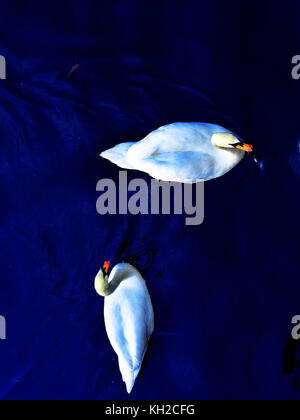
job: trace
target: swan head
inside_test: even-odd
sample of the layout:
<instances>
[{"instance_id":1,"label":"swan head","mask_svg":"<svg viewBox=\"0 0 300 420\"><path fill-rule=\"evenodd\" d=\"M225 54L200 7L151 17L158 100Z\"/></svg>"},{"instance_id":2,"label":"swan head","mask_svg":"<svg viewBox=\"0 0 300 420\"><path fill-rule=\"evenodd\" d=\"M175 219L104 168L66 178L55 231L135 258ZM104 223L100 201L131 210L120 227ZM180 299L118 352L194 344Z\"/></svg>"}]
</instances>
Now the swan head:
<instances>
[{"instance_id":1,"label":"swan head","mask_svg":"<svg viewBox=\"0 0 300 420\"><path fill-rule=\"evenodd\" d=\"M103 266L98 273L95 279L95 289L97 293L101 296L106 296L108 295L107 291L108 285L108 273L110 265L110 262L105 262Z\"/></svg>"},{"instance_id":2,"label":"swan head","mask_svg":"<svg viewBox=\"0 0 300 420\"><path fill-rule=\"evenodd\" d=\"M212 137L212 142L213 146L219 148L234 149L238 149L249 153L254 151L253 150L253 146L244 143L231 133L227 133L223 132L225 133L215 133Z\"/></svg>"}]
</instances>

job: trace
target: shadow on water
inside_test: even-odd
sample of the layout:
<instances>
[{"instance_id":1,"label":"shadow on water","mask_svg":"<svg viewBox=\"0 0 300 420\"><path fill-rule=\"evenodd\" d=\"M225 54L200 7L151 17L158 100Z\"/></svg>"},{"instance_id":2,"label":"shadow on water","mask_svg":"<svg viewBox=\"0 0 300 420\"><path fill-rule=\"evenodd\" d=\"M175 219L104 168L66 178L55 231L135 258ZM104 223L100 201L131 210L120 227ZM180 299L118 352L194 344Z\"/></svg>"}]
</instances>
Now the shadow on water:
<instances>
[{"instance_id":1,"label":"shadow on water","mask_svg":"<svg viewBox=\"0 0 300 420\"><path fill-rule=\"evenodd\" d=\"M142 242L123 240L115 254L114 260L117 262L123 262L132 264L135 268L139 270L144 277L152 267L154 263L154 259L158 253L157 249L147 246L147 238L144 238Z\"/></svg>"},{"instance_id":2,"label":"shadow on water","mask_svg":"<svg viewBox=\"0 0 300 420\"><path fill-rule=\"evenodd\" d=\"M297 354L297 341L295 340L291 337L288 341L283 351L284 373L286 375L293 374L296 370L298 365ZM294 387L295 391L298 388L299 384L298 376L295 374L294 383Z\"/></svg>"}]
</instances>

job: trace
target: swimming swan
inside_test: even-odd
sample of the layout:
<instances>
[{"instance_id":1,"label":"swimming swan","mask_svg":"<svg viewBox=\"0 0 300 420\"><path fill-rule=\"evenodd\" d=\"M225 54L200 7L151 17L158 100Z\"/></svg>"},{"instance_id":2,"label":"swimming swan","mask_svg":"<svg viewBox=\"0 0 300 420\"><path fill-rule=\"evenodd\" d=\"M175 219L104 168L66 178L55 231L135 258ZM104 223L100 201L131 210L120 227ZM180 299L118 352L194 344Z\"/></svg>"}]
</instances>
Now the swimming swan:
<instances>
[{"instance_id":1,"label":"swimming swan","mask_svg":"<svg viewBox=\"0 0 300 420\"><path fill-rule=\"evenodd\" d=\"M253 147L242 142L240 138L232 132L218 125L202 123L175 123L160 128L151 133L144 139L136 143L124 143L104 152L100 156L125 169L133 169L148 173L153 178L165 181L188 183L214 179L222 176L235 167L244 157L247 152L253 152Z\"/></svg>"},{"instance_id":2,"label":"swimming swan","mask_svg":"<svg viewBox=\"0 0 300 420\"><path fill-rule=\"evenodd\" d=\"M117 354L119 359L119 365L123 380L126 384L127 392L131 392L141 367L147 348L150 337L154 329L154 316L153 309L149 293L145 282L142 276L134 267L129 264L122 263L114 267L109 277L108 274L110 263L106 262L95 278L95 288L98 294L105 297L104 312L105 324L108 337L113 348Z\"/></svg>"}]
</instances>

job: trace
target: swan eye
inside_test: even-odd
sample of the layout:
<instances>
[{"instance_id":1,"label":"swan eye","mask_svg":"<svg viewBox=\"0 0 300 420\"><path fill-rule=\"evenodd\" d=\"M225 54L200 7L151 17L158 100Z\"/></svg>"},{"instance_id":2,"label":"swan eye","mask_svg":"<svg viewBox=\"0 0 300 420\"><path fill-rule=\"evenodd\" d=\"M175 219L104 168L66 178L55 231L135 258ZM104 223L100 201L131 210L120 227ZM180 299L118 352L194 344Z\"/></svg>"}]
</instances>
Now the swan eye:
<instances>
[{"instance_id":1,"label":"swan eye","mask_svg":"<svg viewBox=\"0 0 300 420\"><path fill-rule=\"evenodd\" d=\"M110 262L105 262L102 269L103 269L103 271L105 275L108 274L109 269L110 265Z\"/></svg>"}]
</instances>

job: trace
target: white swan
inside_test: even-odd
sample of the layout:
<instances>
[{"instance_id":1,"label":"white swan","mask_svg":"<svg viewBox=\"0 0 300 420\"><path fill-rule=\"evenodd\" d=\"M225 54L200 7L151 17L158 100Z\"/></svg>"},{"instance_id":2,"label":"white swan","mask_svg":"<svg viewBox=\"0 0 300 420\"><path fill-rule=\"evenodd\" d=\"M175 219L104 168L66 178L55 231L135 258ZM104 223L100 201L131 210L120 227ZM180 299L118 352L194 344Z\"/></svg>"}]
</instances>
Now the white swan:
<instances>
[{"instance_id":1,"label":"white swan","mask_svg":"<svg viewBox=\"0 0 300 420\"><path fill-rule=\"evenodd\" d=\"M228 172L242 160L246 152L253 152L253 147L242 142L240 138L232 132L218 125L202 123L175 123L160 128L151 133L144 139L136 143L124 143L104 152L100 156L110 161L124 169L133 169L148 173L151 177L164 181L190 183L203 180L209 180L220 177Z\"/></svg>"},{"instance_id":2,"label":"white swan","mask_svg":"<svg viewBox=\"0 0 300 420\"><path fill-rule=\"evenodd\" d=\"M105 297L104 312L106 331L111 344L118 356L119 360L119 365L123 380L126 384L127 392L131 392L140 369L147 349L149 339L154 329L154 314L150 296L145 282L142 276L134 267L129 264L122 263L114 267L109 277L107 275L110 263L106 262L95 278L95 288L98 294Z\"/></svg>"}]
</instances>

